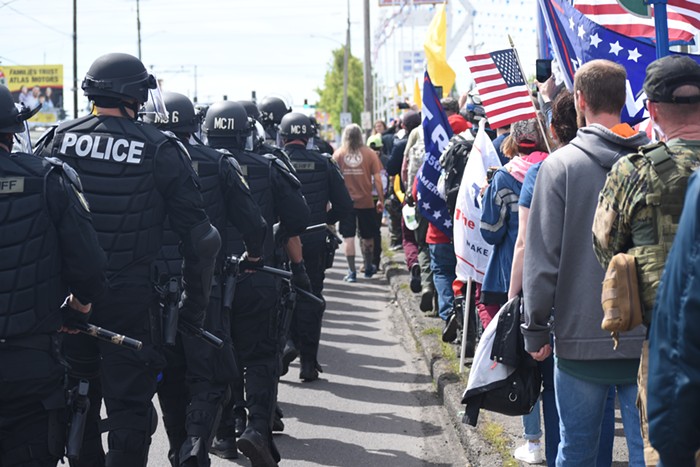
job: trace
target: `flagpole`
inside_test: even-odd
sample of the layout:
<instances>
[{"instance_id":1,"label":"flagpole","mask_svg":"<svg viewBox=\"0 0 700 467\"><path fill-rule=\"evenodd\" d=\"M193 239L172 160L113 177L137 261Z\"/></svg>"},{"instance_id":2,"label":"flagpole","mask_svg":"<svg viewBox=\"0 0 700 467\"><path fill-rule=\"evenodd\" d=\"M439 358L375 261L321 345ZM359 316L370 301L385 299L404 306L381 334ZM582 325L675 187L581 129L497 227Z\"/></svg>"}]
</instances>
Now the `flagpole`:
<instances>
[{"instance_id":1,"label":"flagpole","mask_svg":"<svg viewBox=\"0 0 700 467\"><path fill-rule=\"evenodd\" d=\"M656 55L657 59L669 55L668 19L667 18L667 0L648 0L646 3L653 5L655 23L656 41Z\"/></svg>"},{"instance_id":2,"label":"flagpole","mask_svg":"<svg viewBox=\"0 0 700 467\"><path fill-rule=\"evenodd\" d=\"M460 366L459 371L461 374L464 370L464 364L467 341L469 317L469 313L471 313L472 287L472 280L471 276L467 278L467 283L465 299L463 311L463 316L462 335L460 355Z\"/></svg>"},{"instance_id":3,"label":"flagpole","mask_svg":"<svg viewBox=\"0 0 700 467\"><path fill-rule=\"evenodd\" d=\"M525 81L525 77L518 53L511 36L508 34L508 38L519 68L520 73L523 78L523 81ZM549 154L551 151L551 147L550 149L548 138L541 121L536 111L536 120L541 133L548 152ZM534 102L533 105L534 108Z\"/></svg>"}]
</instances>

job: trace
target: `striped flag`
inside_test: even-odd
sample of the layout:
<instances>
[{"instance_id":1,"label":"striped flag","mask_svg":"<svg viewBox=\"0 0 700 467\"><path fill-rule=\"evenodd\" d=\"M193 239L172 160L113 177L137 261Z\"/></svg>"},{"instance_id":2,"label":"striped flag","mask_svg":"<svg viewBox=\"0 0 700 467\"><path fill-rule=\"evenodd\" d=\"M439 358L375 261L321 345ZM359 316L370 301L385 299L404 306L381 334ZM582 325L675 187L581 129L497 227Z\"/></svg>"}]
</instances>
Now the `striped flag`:
<instances>
[{"instance_id":1,"label":"striped flag","mask_svg":"<svg viewBox=\"0 0 700 467\"><path fill-rule=\"evenodd\" d=\"M629 8L625 7L626 2L615 0L574 0L574 7L596 23L621 34L632 37L641 37L655 39L655 26L652 6L641 5L641 9L635 4L628 4ZM690 42L700 30L700 0L668 0L667 9L669 37L669 42ZM633 12L630 8L634 8Z\"/></svg>"},{"instance_id":2,"label":"striped flag","mask_svg":"<svg viewBox=\"0 0 700 467\"><path fill-rule=\"evenodd\" d=\"M474 55L465 57L472 76L475 82L491 128L495 129L519 121L536 117L536 112L523 76L512 48L484 54Z\"/></svg>"}]
</instances>

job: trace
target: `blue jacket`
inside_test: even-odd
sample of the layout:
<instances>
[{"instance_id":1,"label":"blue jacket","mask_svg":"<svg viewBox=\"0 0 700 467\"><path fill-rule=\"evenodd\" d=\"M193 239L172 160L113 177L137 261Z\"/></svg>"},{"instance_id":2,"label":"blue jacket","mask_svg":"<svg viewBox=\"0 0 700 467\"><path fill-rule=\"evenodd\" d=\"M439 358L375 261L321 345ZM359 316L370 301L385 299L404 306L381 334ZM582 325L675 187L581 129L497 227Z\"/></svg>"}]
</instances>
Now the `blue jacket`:
<instances>
[{"instance_id":1,"label":"blue jacket","mask_svg":"<svg viewBox=\"0 0 700 467\"><path fill-rule=\"evenodd\" d=\"M700 205L700 175L696 173L690 177L683 210L675 240L668 257L655 302L650 334L648 399L649 437L652 445L659 453L663 466L694 466L694 454L700 447Z\"/></svg>"},{"instance_id":2,"label":"blue jacket","mask_svg":"<svg viewBox=\"0 0 700 467\"><path fill-rule=\"evenodd\" d=\"M482 286L482 292L490 292L507 293L509 288L512 262L515 243L517 237L519 221L518 216L518 203L522 184L518 181L504 168L500 168L494 175L484 195L480 228L483 239L494 247L491 253Z\"/></svg>"}]
</instances>

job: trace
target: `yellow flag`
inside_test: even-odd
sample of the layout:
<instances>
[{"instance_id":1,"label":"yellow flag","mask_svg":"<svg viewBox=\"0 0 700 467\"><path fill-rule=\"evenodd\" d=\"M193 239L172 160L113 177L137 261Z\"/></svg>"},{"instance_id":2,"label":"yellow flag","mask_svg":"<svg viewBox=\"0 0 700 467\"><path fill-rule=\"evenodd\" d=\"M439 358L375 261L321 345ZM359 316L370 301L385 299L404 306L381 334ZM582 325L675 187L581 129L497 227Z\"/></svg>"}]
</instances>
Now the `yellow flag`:
<instances>
[{"instance_id":1,"label":"yellow flag","mask_svg":"<svg viewBox=\"0 0 700 467\"><path fill-rule=\"evenodd\" d=\"M455 73L448 64L446 55L447 27L447 23L445 3L436 8L436 13L429 26L424 44L424 48L427 62L427 67L432 83L436 86L442 86L443 90L443 95L448 95L453 87L455 79Z\"/></svg>"},{"instance_id":2,"label":"yellow flag","mask_svg":"<svg viewBox=\"0 0 700 467\"><path fill-rule=\"evenodd\" d=\"M419 110L422 110L422 105L421 90L418 78L416 78L414 82L414 87L413 100L417 105Z\"/></svg>"}]
</instances>

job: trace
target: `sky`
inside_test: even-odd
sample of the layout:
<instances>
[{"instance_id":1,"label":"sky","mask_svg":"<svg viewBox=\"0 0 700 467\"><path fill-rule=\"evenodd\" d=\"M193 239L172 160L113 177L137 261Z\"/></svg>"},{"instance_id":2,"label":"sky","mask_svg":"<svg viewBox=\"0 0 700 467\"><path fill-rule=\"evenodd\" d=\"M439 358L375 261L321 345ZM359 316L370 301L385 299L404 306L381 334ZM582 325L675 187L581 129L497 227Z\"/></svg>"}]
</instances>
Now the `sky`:
<instances>
[{"instance_id":1,"label":"sky","mask_svg":"<svg viewBox=\"0 0 700 467\"><path fill-rule=\"evenodd\" d=\"M314 89L321 86L331 58L331 50L343 47L349 5L352 55L363 58L362 0L140 0L142 62L162 81L164 89L198 97L200 102L212 102L224 99L250 99L253 90L259 98L276 94L297 107L306 99L312 104L319 98ZM69 0L0 0L0 15L2 19L0 61L4 65L64 64L65 105L72 107L72 24L73 2ZM469 0L449 0L449 20L453 31L465 22L475 21L463 37L451 37L449 62L457 72L457 90L468 91L470 79L463 56L471 53L474 44L477 53L508 48L507 33L513 35L527 75L534 70L536 36L534 28L535 0L480 0L476 14ZM122 52L138 55L136 0L77 1L78 27L78 87L94 58L109 52ZM435 7L429 5L405 7L403 13L387 23L386 19L400 11L398 7L378 7L378 0L371 0L371 37L375 51L373 64L381 89L386 93L402 80L409 85L422 73L418 64L415 76L402 75L398 69L400 51L422 50L426 27ZM378 49L376 38L388 36ZM80 107L88 107L80 91Z\"/></svg>"}]
</instances>

